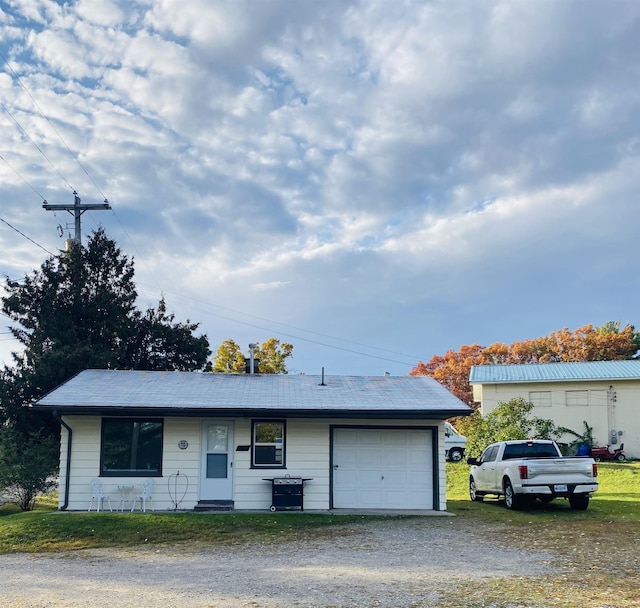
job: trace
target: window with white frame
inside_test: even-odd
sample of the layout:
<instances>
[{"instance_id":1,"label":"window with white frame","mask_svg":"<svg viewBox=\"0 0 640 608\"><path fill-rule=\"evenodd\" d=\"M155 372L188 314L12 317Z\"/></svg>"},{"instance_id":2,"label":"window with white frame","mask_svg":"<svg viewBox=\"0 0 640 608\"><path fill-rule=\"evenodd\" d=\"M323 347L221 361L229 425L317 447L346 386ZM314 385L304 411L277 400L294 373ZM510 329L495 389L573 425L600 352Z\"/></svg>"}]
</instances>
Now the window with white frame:
<instances>
[{"instance_id":1,"label":"window with white frame","mask_svg":"<svg viewBox=\"0 0 640 608\"><path fill-rule=\"evenodd\" d=\"M573 390L565 392L566 402L566 406L570 407L573 406L589 406L589 390Z\"/></svg>"},{"instance_id":2,"label":"window with white frame","mask_svg":"<svg viewBox=\"0 0 640 608\"><path fill-rule=\"evenodd\" d=\"M257 420L252 421L252 466L260 468L285 468L285 422L280 420L273 421Z\"/></svg>"},{"instance_id":3,"label":"window with white frame","mask_svg":"<svg viewBox=\"0 0 640 608\"><path fill-rule=\"evenodd\" d=\"M551 399L551 391L530 391L529 394L529 401L536 407L551 407L552 404Z\"/></svg>"}]
</instances>

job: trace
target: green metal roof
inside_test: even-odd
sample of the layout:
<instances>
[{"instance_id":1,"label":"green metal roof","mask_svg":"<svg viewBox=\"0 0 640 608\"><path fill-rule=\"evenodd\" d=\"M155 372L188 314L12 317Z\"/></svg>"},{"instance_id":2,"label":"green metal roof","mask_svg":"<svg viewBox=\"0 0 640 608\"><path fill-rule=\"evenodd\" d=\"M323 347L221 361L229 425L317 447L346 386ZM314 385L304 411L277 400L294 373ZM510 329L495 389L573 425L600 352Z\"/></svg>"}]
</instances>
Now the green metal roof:
<instances>
[{"instance_id":1,"label":"green metal roof","mask_svg":"<svg viewBox=\"0 0 640 608\"><path fill-rule=\"evenodd\" d=\"M616 380L640 380L640 360L610 361L576 362L536 364L502 365L492 365L472 366L470 376L470 384L476 384L520 383L531 382L574 381L597 380L611 381Z\"/></svg>"}]
</instances>

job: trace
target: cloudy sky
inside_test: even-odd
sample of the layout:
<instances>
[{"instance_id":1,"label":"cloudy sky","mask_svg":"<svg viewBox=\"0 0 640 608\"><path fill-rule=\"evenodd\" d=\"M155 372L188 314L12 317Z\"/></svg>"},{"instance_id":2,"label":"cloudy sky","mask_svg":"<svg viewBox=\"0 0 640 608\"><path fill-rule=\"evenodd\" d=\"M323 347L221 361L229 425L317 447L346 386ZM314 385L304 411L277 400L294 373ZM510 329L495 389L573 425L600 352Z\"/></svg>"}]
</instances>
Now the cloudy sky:
<instances>
[{"instance_id":1,"label":"cloudy sky","mask_svg":"<svg viewBox=\"0 0 640 608\"><path fill-rule=\"evenodd\" d=\"M639 247L640 207L640 4L634 0L521 1L255 0L2 0L0 6L0 273L18 280L62 248L73 219L69 213L45 211L41 203L72 204L75 189L85 203L111 202L112 211L85 212L81 224L85 236L101 225L135 261L141 308L155 306L162 293L179 320L198 321L214 347L231 337L242 346L274 336L295 345L290 372L368 375L407 374L416 363L465 344L507 342L542 336L559 329L618 320L640 325ZM6 333L6 317L0 339L3 360L17 345Z\"/></svg>"}]
</instances>

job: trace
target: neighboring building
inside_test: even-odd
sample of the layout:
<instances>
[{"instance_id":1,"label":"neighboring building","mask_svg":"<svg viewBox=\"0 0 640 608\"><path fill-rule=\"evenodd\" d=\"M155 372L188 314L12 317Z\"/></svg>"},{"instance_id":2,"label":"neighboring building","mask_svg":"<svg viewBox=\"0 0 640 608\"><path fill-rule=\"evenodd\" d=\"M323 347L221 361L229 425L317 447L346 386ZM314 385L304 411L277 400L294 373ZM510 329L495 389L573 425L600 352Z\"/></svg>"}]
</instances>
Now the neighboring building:
<instances>
[{"instance_id":1,"label":"neighboring building","mask_svg":"<svg viewBox=\"0 0 640 608\"><path fill-rule=\"evenodd\" d=\"M120 487L141 484L148 476L156 480L152 501L156 509L192 509L201 506L225 505L240 510L265 510L271 506L272 484L264 480L287 476L308 478L304 490L304 508L313 510L346 509L401 509L446 510L445 449L445 418L471 414L471 409L430 377L369 377L194 373L176 372L85 370L33 404L36 409L50 411L62 420L60 475L60 509L87 510L91 500L90 480L100 477L104 491L117 501Z\"/></svg>"},{"instance_id":2,"label":"neighboring building","mask_svg":"<svg viewBox=\"0 0 640 608\"><path fill-rule=\"evenodd\" d=\"M520 397L534 404L534 416L553 420L556 425L572 429L580 434L584 432L584 421L593 428L593 438L596 443L603 446L624 444L627 457L640 459L640 360L575 362L541 364L472 366L470 377L474 399L481 404L481 410L484 416L495 408L498 403ZM567 435L565 439L570 442L571 437Z\"/></svg>"}]
</instances>

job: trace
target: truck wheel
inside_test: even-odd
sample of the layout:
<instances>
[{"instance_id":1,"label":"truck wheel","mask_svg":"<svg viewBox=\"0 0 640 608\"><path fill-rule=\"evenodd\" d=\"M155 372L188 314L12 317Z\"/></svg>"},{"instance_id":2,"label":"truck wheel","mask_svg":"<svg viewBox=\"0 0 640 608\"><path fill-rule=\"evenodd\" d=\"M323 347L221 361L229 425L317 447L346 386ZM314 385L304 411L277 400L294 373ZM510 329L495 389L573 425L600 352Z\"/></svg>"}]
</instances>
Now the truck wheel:
<instances>
[{"instance_id":1,"label":"truck wheel","mask_svg":"<svg viewBox=\"0 0 640 608\"><path fill-rule=\"evenodd\" d=\"M475 480L471 477L470 476L469 487L469 491L470 497L472 501L479 501L477 502L483 501L484 495L480 494L477 492Z\"/></svg>"},{"instance_id":2,"label":"truck wheel","mask_svg":"<svg viewBox=\"0 0 640 608\"><path fill-rule=\"evenodd\" d=\"M507 509L514 510L518 510L521 506L521 497L515 494L511 483L508 479L504 479L504 485L505 504Z\"/></svg>"},{"instance_id":3,"label":"truck wheel","mask_svg":"<svg viewBox=\"0 0 640 608\"><path fill-rule=\"evenodd\" d=\"M616 455L615 458L616 461L621 462L625 460L626 458L624 454L620 453Z\"/></svg>"},{"instance_id":4,"label":"truck wheel","mask_svg":"<svg viewBox=\"0 0 640 608\"><path fill-rule=\"evenodd\" d=\"M463 452L461 449L457 448L453 448L449 450L448 455L449 460L453 462L458 462L462 460L463 456Z\"/></svg>"},{"instance_id":5,"label":"truck wheel","mask_svg":"<svg viewBox=\"0 0 640 608\"><path fill-rule=\"evenodd\" d=\"M271 505L270 507L270 511L272 512L276 512L277 509L275 505Z\"/></svg>"},{"instance_id":6,"label":"truck wheel","mask_svg":"<svg viewBox=\"0 0 640 608\"><path fill-rule=\"evenodd\" d=\"M569 497L569 501L570 505L573 510L585 510L588 508L589 500L589 496L584 494L576 494L578 495L573 495Z\"/></svg>"}]
</instances>

